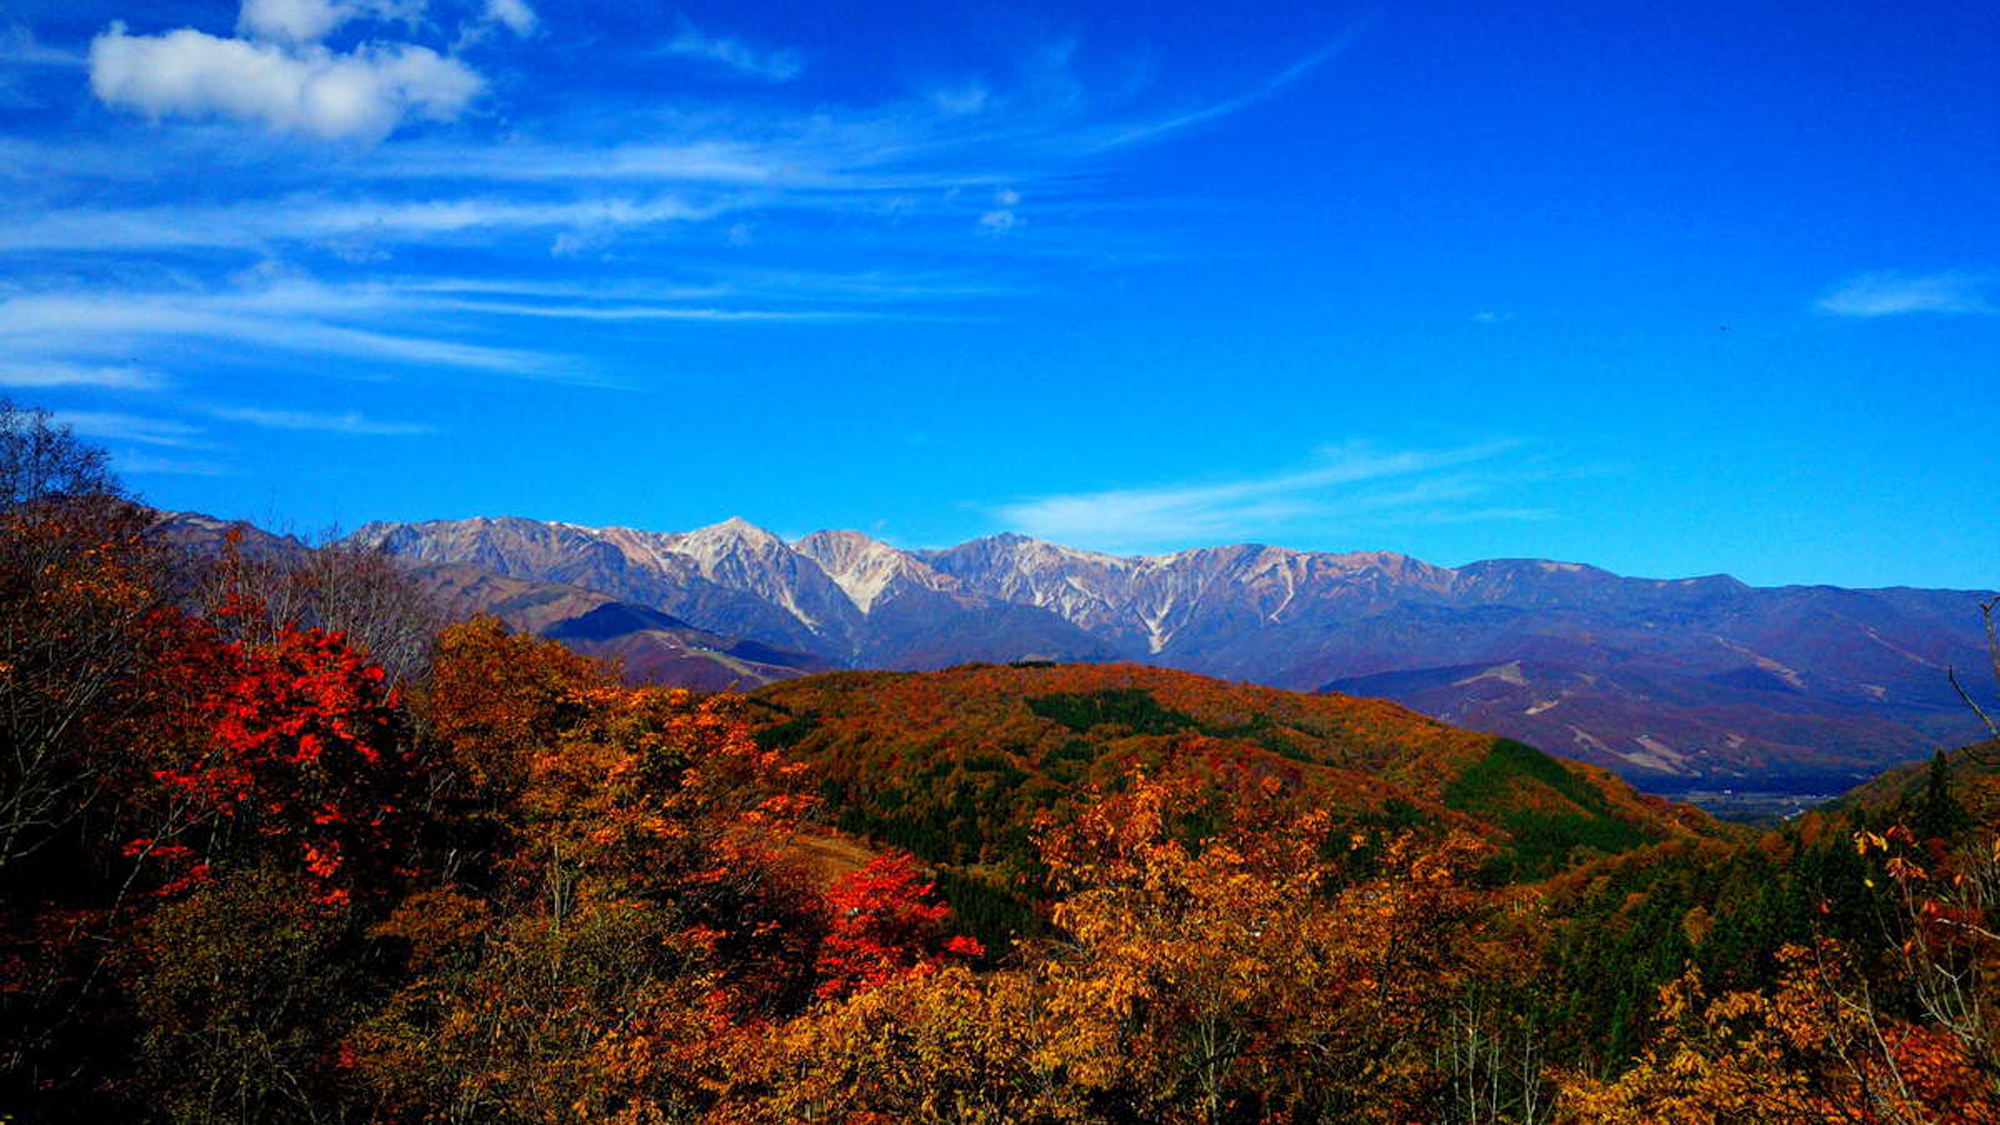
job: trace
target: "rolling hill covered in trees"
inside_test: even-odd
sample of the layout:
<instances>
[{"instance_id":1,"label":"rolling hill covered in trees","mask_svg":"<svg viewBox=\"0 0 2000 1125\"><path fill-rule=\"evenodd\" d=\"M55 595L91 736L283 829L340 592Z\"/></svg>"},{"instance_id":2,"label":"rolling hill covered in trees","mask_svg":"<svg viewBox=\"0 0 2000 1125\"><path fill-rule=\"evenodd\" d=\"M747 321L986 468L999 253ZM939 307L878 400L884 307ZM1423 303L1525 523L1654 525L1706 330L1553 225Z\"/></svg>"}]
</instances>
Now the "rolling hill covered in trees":
<instances>
[{"instance_id":1,"label":"rolling hill covered in trees","mask_svg":"<svg viewBox=\"0 0 2000 1125\"><path fill-rule=\"evenodd\" d=\"M1090 794L1137 771L1194 770L1210 780L1217 793L1269 788L1297 807L1329 811L1356 831L1378 836L1391 829L1463 830L1495 845L1488 874L1501 879L1537 879L1597 856L1668 839L1719 836L1722 828L1693 809L1642 795L1602 768L1553 759L1523 744L1450 727L1382 700L1291 693L1143 665L965 665L936 673L841 673L775 683L748 697L756 740L811 766L830 821L849 835L905 848L942 870L962 905L1015 903L1010 917L1026 923L1031 913L1013 892L1036 870L1034 836L1039 817L1069 814ZM984 929L980 936L1001 941L1005 930Z\"/></svg>"}]
</instances>

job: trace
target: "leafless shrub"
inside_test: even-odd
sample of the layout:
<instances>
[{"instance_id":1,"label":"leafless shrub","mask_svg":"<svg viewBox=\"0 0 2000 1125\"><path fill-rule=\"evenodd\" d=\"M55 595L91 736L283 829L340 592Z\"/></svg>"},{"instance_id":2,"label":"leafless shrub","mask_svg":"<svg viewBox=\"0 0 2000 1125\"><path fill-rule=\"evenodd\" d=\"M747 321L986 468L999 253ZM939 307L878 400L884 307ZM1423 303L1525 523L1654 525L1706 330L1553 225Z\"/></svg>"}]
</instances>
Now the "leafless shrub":
<instances>
[{"instance_id":1,"label":"leafless shrub","mask_svg":"<svg viewBox=\"0 0 2000 1125\"><path fill-rule=\"evenodd\" d=\"M94 807L113 757L101 745L126 709L142 665L142 624L160 605L165 555L148 533L152 517L128 500L108 469L104 451L83 443L45 411L22 408L0 398L0 872L49 843L64 827Z\"/></svg>"},{"instance_id":2,"label":"leafless shrub","mask_svg":"<svg viewBox=\"0 0 2000 1125\"><path fill-rule=\"evenodd\" d=\"M190 599L195 609L221 624L232 639L257 645L284 627L313 628L342 633L383 667L393 684L419 676L428 665L434 640L448 618L420 582L396 557L343 540L335 529L322 533L313 547L294 537L279 537L238 527L222 545L219 553L197 568ZM257 613L220 613L231 604L256 606Z\"/></svg>"}]
</instances>

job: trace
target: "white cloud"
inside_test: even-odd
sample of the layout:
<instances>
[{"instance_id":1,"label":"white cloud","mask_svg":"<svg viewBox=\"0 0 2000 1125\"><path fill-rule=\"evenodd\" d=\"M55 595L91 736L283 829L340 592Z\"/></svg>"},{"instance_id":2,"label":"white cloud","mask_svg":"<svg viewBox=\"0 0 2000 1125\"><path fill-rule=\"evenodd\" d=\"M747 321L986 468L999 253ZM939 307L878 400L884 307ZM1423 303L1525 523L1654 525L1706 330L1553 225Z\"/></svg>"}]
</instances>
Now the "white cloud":
<instances>
[{"instance_id":1,"label":"white cloud","mask_svg":"<svg viewBox=\"0 0 2000 1125\"><path fill-rule=\"evenodd\" d=\"M981 214L977 222L980 229L988 234L1001 234L1019 225L1020 219L1016 208L1023 198L1019 191L1002 186L994 191L994 208Z\"/></svg>"},{"instance_id":2,"label":"white cloud","mask_svg":"<svg viewBox=\"0 0 2000 1125\"><path fill-rule=\"evenodd\" d=\"M803 61L795 50L760 50L735 39L707 36L690 25L684 25L679 34L662 48L664 54L702 59L723 65L745 75L773 82L786 82L795 78L803 71Z\"/></svg>"},{"instance_id":3,"label":"white cloud","mask_svg":"<svg viewBox=\"0 0 2000 1125\"><path fill-rule=\"evenodd\" d=\"M412 436L436 433L436 428L427 424L374 421L357 412L326 414L246 408L213 408L208 412L214 417L266 428L307 431L318 431L363 436Z\"/></svg>"},{"instance_id":4,"label":"white cloud","mask_svg":"<svg viewBox=\"0 0 2000 1125\"><path fill-rule=\"evenodd\" d=\"M93 40L90 55L92 89L103 103L155 117L224 118L260 125L276 132L305 134L329 140L379 141L409 119L447 121L456 118L484 88L483 79L464 64L420 45L370 43L344 55L313 44L295 47L212 36L188 27L156 36L130 36L120 23Z\"/></svg>"},{"instance_id":5,"label":"white cloud","mask_svg":"<svg viewBox=\"0 0 2000 1125\"><path fill-rule=\"evenodd\" d=\"M525 37L534 31L539 22L536 12L523 0L486 0L485 19L505 26L518 36Z\"/></svg>"},{"instance_id":6,"label":"white cloud","mask_svg":"<svg viewBox=\"0 0 2000 1125\"><path fill-rule=\"evenodd\" d=\"M1440 451L1382 452L1360 443L1325 450L1314 467L1289 473L1209 485L1148 487L1052 496L1001 505L992 510L1004 526L1025 534L1076 546L1112 550L1173 544L1210 543L1343 519L1415 523L1454 519L1537 518L1547 514L1530 508L1464 508L1458 503L1491 490L1493 482L1459 471L1515 447L1499 441Z\"/></svg>"},{"instance_id":7,"label":"white cloud","mask_svg":"<svg viewBox=\"0 0 2000 1125\"><path fill-rule=\"evenodd\" d=\"M1993 314L2000 311L2000 307L1982 293L1991 279L1957 272L1922 275L1885 271L1857 275L1817 302L1823 312L1849 317L1870 318L1917 313Z\"/></svg>"},{"instance_id":8,"label":"white cloud","mask_svg":"<svg viewBox=\"0 0 2000 1125\"><path fill-rule=\"evenodd\" d=\"M53 416L58 423L69 426L79 434L96 438L174 447L198 448L206 444L198 439L203 432L200 428L182 423L141 417L124 413L57 411Z\"/></svg>"},{"instance_id":9,"label":"white cloud","mask_svg":"<svg viewBox=\"0 0 2000 1125\"><path fill-rule=\"evenodd\" d=\"M154 390L167 386L167 380L157 372L133 366L105 366L83 365L58 361L40 362L16 362L0 363L0 386L47 388L52 387L85 386L127 390Z\"/></svg>"},{"instance_id":10,"label":"white cloud","mask_svg":"<svg viewBox=\"0 0 2000 1125\"><path fill-rule=\"evenodd\" d=\"M297 44L316 43L341 24L359 14L357 6L326 0L243 0L239 13L238 30L254 38Z\"/></svg>"},{"instance_id":11,"label":"white cloud","mask_svg":"<svg viewBox=\"0 0 2000 1125\"><path fill-rule=\"evenodd\" d=\"M988 86L976 81L968 81L960 85L938 89L931 92L930 99L933 105L950 116L963 116L979 112L986 107L993 92Z\"/></svg>"}]
</instances>

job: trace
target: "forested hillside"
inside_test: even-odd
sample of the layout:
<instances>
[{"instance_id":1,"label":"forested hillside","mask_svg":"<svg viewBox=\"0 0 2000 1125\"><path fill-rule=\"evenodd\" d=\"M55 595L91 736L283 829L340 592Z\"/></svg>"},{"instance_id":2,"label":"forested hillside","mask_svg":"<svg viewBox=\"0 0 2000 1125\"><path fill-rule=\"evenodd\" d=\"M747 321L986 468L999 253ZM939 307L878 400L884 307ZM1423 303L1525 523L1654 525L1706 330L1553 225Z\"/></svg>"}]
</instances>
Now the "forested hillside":
<instances>
[{"instance_id":1,"label":"forested hillside","mask_svg":"<svg viewBox=\"0 0 2000 1125\"><path fill-rule=\"evenodd\" d=\"M1101 789L1120 787L1133 773L1188 772L1203 779L1219 816L1230 792L1271 790L1288 807L1316 809L1375 841L1398 830L1465 831L1493 844L1483 871L1493 881L1539 878L1590 859L1666 839L1721 835L1721 828L1696 810L1639 794L1601 768L1555 760L1521 744L1452 728L1385 701L1285 692L1143 665L967 666L937 673L843 673L790 681L760 690L748 700L758 742L810 765L830 821L849 834L909 849L946 872L945 887L990 942L1006 934L985 912L999 909L1012 923L1035 928L1024 890L1037 866L1034 832L1042 818L1066 818Z\"/></svg>"}]
</instances>

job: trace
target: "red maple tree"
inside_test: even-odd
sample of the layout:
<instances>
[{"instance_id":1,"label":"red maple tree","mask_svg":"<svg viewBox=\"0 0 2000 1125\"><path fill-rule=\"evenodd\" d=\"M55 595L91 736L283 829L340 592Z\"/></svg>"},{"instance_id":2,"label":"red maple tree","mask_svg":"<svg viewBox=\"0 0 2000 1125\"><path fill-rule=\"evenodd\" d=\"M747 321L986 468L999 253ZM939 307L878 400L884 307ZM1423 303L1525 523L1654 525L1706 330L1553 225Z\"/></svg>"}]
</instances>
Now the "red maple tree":
<instances>
[{"instance_id":1,"label":"red maple tree","mask_svg":"<svg viewBox=\"0 0 2000 1125\"><path fill-rule=\"evenodd\" d=\"M833 917L816 965L820 979L816 992L822 998L838 998L915 973L930 971L951 960L982 957L985 948L973 938L949 934L950 907L934 900L935 883L922 880L909 852L887 852L834 884L826 896Z\"/></svg>"}]
</instances>

